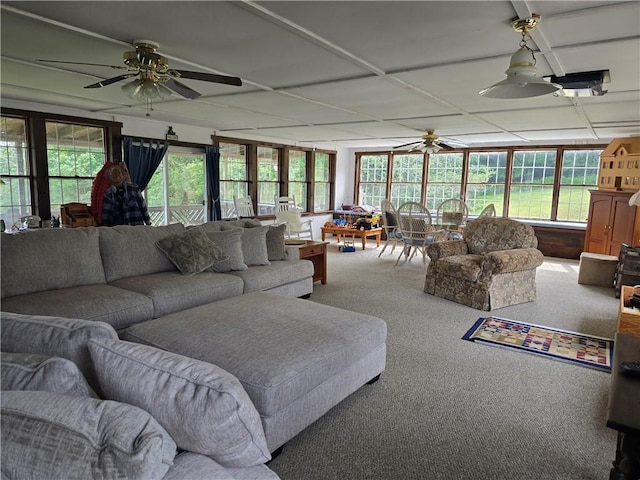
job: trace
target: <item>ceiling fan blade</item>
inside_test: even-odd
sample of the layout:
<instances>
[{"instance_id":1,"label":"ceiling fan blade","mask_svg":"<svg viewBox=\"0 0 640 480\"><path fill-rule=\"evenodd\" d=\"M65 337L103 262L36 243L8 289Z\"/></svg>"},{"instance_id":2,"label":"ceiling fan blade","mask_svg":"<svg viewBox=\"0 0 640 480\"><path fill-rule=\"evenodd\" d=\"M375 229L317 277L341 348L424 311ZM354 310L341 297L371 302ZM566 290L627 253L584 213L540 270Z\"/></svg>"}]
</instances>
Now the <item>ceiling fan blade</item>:
<instances>
[{"instance_id":1,"label":"ceiling fan blade","mask_svg":"<svg viewBox=\"0 0 640 480\"><path fill-rule=\"evenodd\" d=\"M184 97L189 99L193 99L201 96L201 94L187 86L171 78L161 83L162 85Z\"/></svg>"},{"instance_id":2,"label":"ceiling fan blade","mask_svg":"<svg viewBox=\"0 0 640 480\"><path fill-rule=\"evenodd\" d=\"M137 75L137 73L132 73L128 74L123 74L118 76L103 80L98 82L84 87L85 88L98 88L106 86L117 82Z\"/></svg>"},{"instance_id":3,"label":"ceiling fan blade","mask_svg":"<svg viewBox=\"0 0 640 480\"><path fill-rule=\"evenodd\" d=\"M437 146L441 147L442 150L451 151L451 150L455 150L455 147L450 146L443 142L439 142L438 141Z\"/></svg>"},{"instance_id":4,"label":"ceiling fan blade","mask_svg":"<svg viewBox=\"0 0 640 480\"><path fill-rule=\"evenodd\" d=\"M236 77L200 72L191 71L179 70L172 69L172 71L177 72L180 77L187 79L191 79L211 82L231 85L238 86L242 86L242 82L240 78Z\"/></svg>"},{"instance_id":5,"label":"ceiling fan blade","mask_svg":"<svg viewBox=\"0 0 640 480\"><path fill-rule=\"evenodd\" d=\"M459 148L468 148L468 145L462 142L453 139L449 139L449 138L444 139L440 138L440 143L443 143L454 149Z\"/></svg>"},{"instance_id":6,"label":"ceiling fan blade","mask_svg":"<svg viewBox=\"0 0 640 480\"><path fill-rule=\"evenodd\" d=\"M55 60L37 59L35 60L39 62L58 63L71 64L78 65L101 66L116 69L127 69L127 67L125 66L120 66L104 64L103 64L80 62L61 61Z\"/></svg>"},{"instance_id":7,"label":"ceiling fan blade","mask_svg":"<svg viewBox=\"0 0 640 480\"><path fill-rule=\"evenodd\" d=\"M397 149L398 149L409 146L414 145L418 145L422 143L421 141L416 141L418 142L413 141L415 142L412 142L398 146L392 148Z\"/></svg>"}]
</instances>

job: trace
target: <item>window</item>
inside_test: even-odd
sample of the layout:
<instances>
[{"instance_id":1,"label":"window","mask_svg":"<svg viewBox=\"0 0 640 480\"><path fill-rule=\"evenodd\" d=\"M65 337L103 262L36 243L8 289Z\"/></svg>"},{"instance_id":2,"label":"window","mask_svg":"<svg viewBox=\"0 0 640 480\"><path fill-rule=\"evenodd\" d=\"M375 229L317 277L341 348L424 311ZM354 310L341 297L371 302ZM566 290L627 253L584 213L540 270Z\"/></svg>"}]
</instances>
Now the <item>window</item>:
<instances>
[{"instance_id":1,"label":"window","mask_svg":"<svg viewBox=\"0 0 640 480\"><path fill-rule=\"evenodd\" d=\"M429 156L426 203L426 207L434 214L438 207L444 200L461 198L463 167L464 156L463 153L443 153L441 154L430 154Z\"/></svg>"},{"instance_id":2,"label":"window","mask_svg":"<svg viewBox=\"0 0 640 480\"><path fill-rule=\"evenodd\" d=\"M495 207L497 216L502 216L505 191L506 179L507 151L488 151L486 152L469 152L467 183L465 201L469 209L469 216L477 215L484 209L486 205L493 203Z\"/></svg>"},{"instance_id":3,"label":"window","mask_svg":"<svg viewBox=\"0 0 640 480\"><path fill-rule=\"evenodd\" d=\"M597 188L600 155L603 150L563 150L560 184L556 220L583 222L587 219L590 199L589 190Z\"/></svg>"},{"instance_id":4,"label":"window","mask_svg":"<svg viewBox=\"0 0 640 480\"><path fill-rule=\"evenodd\" d=\"M420 154L396 154L392 156L391 202L395 205L398 206L406 202L416 202L421 203L421 196L423 180L424 166L424 156L421 152ZM374 204L368 204L374 206L380 206L381 202L378 201Z\"/></svg>"},{"instance_id":5,"label":"window","mask_svg":"<svg viewBox=\"0 0 640 480\"><path fill-rule=\"evenodd\" d=\"M53 215L59 214L61 204L72 202L91 204L91 190L94 178L106 161L106 153L103 128L67 123L47 121L46 126L46 142L51 211Z\"/></svg>"},{"instance_id":6,"label":"window","mask_svg":"<svg viewBox=\"0 0 640 480\"><path fill-rule=\"evenodd\" d=\"M149 214L154 225L181 223L188 225L202 224L205 220L205 155L203 150L174 147L170 147L167 153L146 188L146 196Z\"/></svg>"},{"instance_id":7,"label":"window","mask_svg":"<svg viewBox=\"0 0 640 480\"><path fill-rule=\"evenodd\" d=\"M305 212L308 211L307 204L307 155L305 151L291 150L289 154L288 187L288 196L295 196L297 206Z\"/></svg>"},{"instance_id":8,"label":"window","mask_svg":"<svg viewBox=\"0 0 640 480\"><path fill-rule=\"evenodd\" d=\"M258 146L257 151L257 202L258 208L256 215L271 215L275 214L275 206L274 199L279 193L279 153L277 149L269 147Z\"/></svg>"},{"instance_id":9,"label":"window","mask_svg":"<svg viewBox=\"0 0 640 480\"><path fill-rule=\"evenodd\" d=\"M556 161L556 150L530 150L528 151L515 151L513 157L511 187L509 197L509 205L508 216L513 218L530 219L550 219L552 211L553 190Z\"/></svg>"},{"instance_id":10,"label":"window","mask_svg":"<svg viewBox=\"0 0 640 480\"><path fill-rule=\"evenodd\" d=\"M314 175L314 212L323 211L328 211L331 207L330 163L330 156L328 153L320 152L315 152Z\"/></svg>"},{"instance_id":11,"label":"window","mask_svg":"<svg viewBox=\"0 0 640 480\"><path fill-rule=\"evenodd\" d=\"M235 208L233 202L233 196L239 198L248 196L247 154L247 149L245 145L221 142L219 147L220 149L220 201L222 214L222 218L229 218L235 216Z\"/></svg>"},{"instance_id":12,"label":"window","mask_svg":"<svg viewBox=\"0 0 640 480\"><path fill-rule=\"evenodd\" d=\"M28 148L26 134L26 123L24 119L7 117L2 116L0 120L0 180L0 218L5 221L6 228L10 228L23 216L32 214L31 183L31 171L28 156Z\"/></svg>"},{"instance_id":13,"label":"window","mask_svg":"<svg viewBox=\"0 0 640 480\"><path fill-rule=\"evenodd\" d=\"M388 155L384 154L374 155L366 155L360 155L359 194L358 199L354 199L360 204L365 204L375 206L381 205L382 200L387 197L388 164L389 160Z\"/></svg>"}]
</instances>

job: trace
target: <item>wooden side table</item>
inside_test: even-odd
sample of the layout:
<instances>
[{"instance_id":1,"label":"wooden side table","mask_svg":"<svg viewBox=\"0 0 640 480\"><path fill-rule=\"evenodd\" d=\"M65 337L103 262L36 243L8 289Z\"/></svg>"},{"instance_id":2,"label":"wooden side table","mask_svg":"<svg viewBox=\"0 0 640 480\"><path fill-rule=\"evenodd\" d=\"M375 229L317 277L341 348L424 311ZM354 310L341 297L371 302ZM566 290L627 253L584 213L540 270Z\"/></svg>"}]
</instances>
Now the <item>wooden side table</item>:
<instances>
[{"instance_id":1,"label":"wooden side table","mask_svg":"<svg viewBox=\"0 0 640 480\"><path fill-rule=\"evenodd\" d=\"M328 242L313 241L307 240L303 245L287 245L290 246L294 246L298 248L299 255L299 259L303 259L310 260L314 266L314 270L313 281L315 282L319 281L323 284L326 284L327 280L327 271L326 246Z\"/></svg>"},{"instance_id":2,"label":"wooden side table","mask_svg":"<svg viewBox=\"0 0 640 480\"><path fill-rule=\"evenodd\" d=\"M640 478L640 378L627 375L620 372L619 364L624 361L640 361L640 337L625 334L617 333L615 337L614 348L614 360L608 408L607 426L618 431L616 455L610 475L610 480L635 480Z\"/></svg>"},{"instance_id":3,"label":"wooden side table","mask_svg":"<svg viewBox=\"0 0 640 480\"><path fill-rule=\"evenodd\" d=\"M633 294L634 288L635 287L623 285L621 291L618 315L617 332L631 335L640 336L640 311L625 306L625 299L629 296Z\"/></svg>"}]
</instances>

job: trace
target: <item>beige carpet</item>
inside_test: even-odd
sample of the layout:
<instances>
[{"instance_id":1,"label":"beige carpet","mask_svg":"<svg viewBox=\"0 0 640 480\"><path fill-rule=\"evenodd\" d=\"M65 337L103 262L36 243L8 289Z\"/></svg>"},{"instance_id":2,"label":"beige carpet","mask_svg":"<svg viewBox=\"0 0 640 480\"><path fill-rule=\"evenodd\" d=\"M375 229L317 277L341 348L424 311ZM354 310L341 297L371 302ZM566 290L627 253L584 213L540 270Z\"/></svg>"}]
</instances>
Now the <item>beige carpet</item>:
<instances>
[{"instance_id":1,"label":"beige carpet","mask_svg":"<svg viewBox=\"0 0 640 480\"><path fill-rule=\"evenodd\" d=\"M285 445L284 452L269 465L283 480L342 479L402 479L599 480L606 479L615 453L616 433L605 426L610 374L547 359L460 340L476 319L485 313L423 293L424 270L420 259L394 267L398 251L377 257L379 251L372 242L364 252L340 253L332 237L328 260L328 285L316 284L311 301L375 315L388 321L388 365L378 384L363 387ZM538 271L538 301L491 311L493 315L599 336L614 338L618 303L611 288L577 285L578 262L547 258Z\"/></svg>"}]
</instances>

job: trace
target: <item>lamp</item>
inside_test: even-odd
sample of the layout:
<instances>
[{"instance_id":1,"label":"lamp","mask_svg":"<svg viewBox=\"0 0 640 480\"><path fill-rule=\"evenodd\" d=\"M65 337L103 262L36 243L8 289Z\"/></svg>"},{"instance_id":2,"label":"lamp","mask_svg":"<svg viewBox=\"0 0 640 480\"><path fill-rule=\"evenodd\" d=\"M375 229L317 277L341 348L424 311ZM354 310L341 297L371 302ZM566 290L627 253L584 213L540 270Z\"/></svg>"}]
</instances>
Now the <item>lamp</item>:
<instances>
[{"instance_id":1,"label":"lamp","mask_svg":"<svg viewBox=\"0 0 640 480\"><path fill-rule=\"evenodd\" d=\"M147 111L146 116L150 116L150 112L153 111L153 100L159 99L164 100L168 99L172 94L171 90L163 85L157 75L151 72L142 71L139 78L122 86L122 90L131 98L145 102L147 106Z\"/></svg>"},{"instance_id":2,"label":"lamp","mask_svg":"<svg viewBox=\"0 0 640 480\"><path fill-rule=\"evenodd\" d=\"M526 98L549 94L561 89L561 85L549 82L537 76L535 55L532 49L528 47L526 37L529 31L534 28L540 16L535 14L531 17L524 19L513 19L511 23L514 30L521 32L522 36L518 50L512 55L509 67L505 72L507 76L506 79L480 91L480 95L491 98Z\"/></svg>"},{"instance_id":3,"label":"lamp","mask_svg":"<svg viewBox=\"0 0 640 480\"><path fill-rule=\"evenodd\" d=\"M442 148L442 147L436 144L432 143L433 144L425 145L419 149L424 153L433 154L434 154L439 152Z\"/></svg>"}]
</instances>

